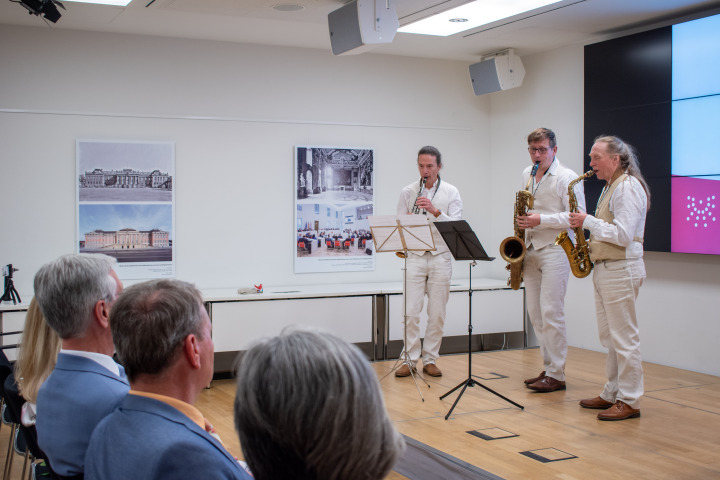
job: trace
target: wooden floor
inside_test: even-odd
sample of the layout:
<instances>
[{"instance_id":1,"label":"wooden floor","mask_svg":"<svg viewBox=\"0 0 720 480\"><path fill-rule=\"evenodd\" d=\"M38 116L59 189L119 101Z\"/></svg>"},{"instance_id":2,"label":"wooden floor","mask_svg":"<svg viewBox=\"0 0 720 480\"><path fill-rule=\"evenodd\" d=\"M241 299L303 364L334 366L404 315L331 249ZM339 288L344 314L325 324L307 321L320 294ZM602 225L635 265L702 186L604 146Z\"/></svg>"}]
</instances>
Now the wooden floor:
<instances>
[{"instance_id":1,"label":"wooden floor","mask_svg":"<svg viewBox=\"0 0 720 480\"><path fill-rule=\"evenodd\" d=\"M411 378L386 377L380 381L390 416L401 433L504 479L586 479L590 478L689 479L720 478L720 377L645 363L645 393L641 401L642 417L619 422L603 422L596 419L597 411L579 408L578 399L599 395L604 381L605 354L570 348L567 365L567 390L541 394L525 389L522 379L539 374L541 362L538 349L500 351L472 355L473 373L477 381L526 408L522 410L477 386L466 390L449 420L443 419L456 399L457 392L442 400L438 398L468 377L468 355L443 356L438 362L444 374L440 379L428 379L430 389L419 381L424 403ZM242 454L234 429L232 414L234 380L216 380L210 389L203 390L197 405L214 425L229 451L240 459ZM4 425L0 434L0 464L4 464L8 428ZM379 378L391 370L395 361L373 363ZM17 456L12 478L20 479L21 458ZM387 479L394 480L406 478L394 472ZM491 440L472 435L468 431L475 431Z\"/></svg>"}]
</instances>

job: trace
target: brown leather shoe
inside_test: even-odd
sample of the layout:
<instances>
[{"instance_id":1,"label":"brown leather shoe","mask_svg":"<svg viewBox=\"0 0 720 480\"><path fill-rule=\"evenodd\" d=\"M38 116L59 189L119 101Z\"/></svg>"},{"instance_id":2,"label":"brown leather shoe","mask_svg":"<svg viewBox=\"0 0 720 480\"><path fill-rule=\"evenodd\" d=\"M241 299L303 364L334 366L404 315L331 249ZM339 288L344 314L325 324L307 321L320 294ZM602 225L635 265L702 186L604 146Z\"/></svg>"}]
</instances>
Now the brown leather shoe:
<instances>
[{"instance_id":1,"label":"brown leather shoe","mask_svg":"<svg viewBox=\"0 0 720 480\"><path fill-rule=\"evenodd\" d=\"M613 406L604 411L599 413L597 417L600 420L614 421L615 420L623 420L640 416L640 410L632 408L623 402L618 400Z\"/></svg>"},{"instance_id":2,"label":"brown leather shoe","mask_svg":"<svg viewBox=\"0 0 720 480\"><path fill-rule=\"evenodd\" d=\"M395 372L395 376L398 377L406 377L411 375L411 373L410 369L407 364L404 364L398 368Z\"/></svg>"},{"instance_id":3,"label":"brown leather shoe","mask_svg":"<svg viewBox=\"0 0 720 480\"><path fill-rule=\"evenodd\" d=\"M547 372L543 371L536 377L524 380L525 385L529 385L538 381L544 378L546 373Z\"/></svg>"},{"instance_id":4,"label":"brown leather shoe","mask_svg":"<svg viewBox=\"0 0 720 480\"><path fill-rule=\"evenodd\" d=\"M614 405L613 403L605 400L599 396L591 399L582 399L579 403L581 407L591 409L606 409Z\"/></svg>"},{"instance_id":5,"label":"brown leather shoe","mask_svg":"<svg viewBox=\"0 0 720 480\"><path fill-rule=\"evenodd\" d=\"M434 377L438 377L442 376L442 373L440 369L433 363L428 363L430 364L425 364L423 367L423 372L430 376Z\"/></svg>"},{"instance_id":6,"label":"brown leather shoe","mask_svg":"<svg viewBox=\"0 0 720 480\"><path fill-rule=\"evenodd\" d=\"M566 390L566 384L564 381L560 381L546 375L544 378L527 386L528 388L541 393L551 392L559 390Z\"/></svg>"}]
</instances>

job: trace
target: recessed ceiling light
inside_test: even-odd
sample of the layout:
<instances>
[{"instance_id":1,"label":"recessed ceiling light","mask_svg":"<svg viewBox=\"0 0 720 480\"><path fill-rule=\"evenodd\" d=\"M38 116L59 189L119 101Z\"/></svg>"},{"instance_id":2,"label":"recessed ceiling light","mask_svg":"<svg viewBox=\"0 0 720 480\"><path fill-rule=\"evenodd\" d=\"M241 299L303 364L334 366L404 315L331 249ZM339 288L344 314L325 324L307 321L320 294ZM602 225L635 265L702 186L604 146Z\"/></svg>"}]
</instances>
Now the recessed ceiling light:
<instances>
[{"instance_id":1,"label":"recessed ceiling light","mask_svg":"<svg viewBox=\"0 0 720 480\"><path fill-rule=\"evenodd\" d=\"M133 0L63 0L63 1L79 3L84 3L104 5L125 7Z\"/></svg>"},{"instance_id":2,"label":"recessed ceiling light","mask_svg":"<svg viewBox=\"0 0 720 480\"><path fill-rule=\"evenodd\" d=\"M442 36L448 36L483 25L561 1L561 0L477 0L472 2L401 27L397 32Z\"/></svg>"},{"instance_id":3,"label":"recessed ceiling light","mask_svg":"<svg viewBox=\"0 0 720 480\"><path fill-rule=\"evenodd\" d=\"M277 11L287 12L291 12L303 10L305 6L298 4L277 4L272 6L273 9Z\"/></svg>"}]
</instances>

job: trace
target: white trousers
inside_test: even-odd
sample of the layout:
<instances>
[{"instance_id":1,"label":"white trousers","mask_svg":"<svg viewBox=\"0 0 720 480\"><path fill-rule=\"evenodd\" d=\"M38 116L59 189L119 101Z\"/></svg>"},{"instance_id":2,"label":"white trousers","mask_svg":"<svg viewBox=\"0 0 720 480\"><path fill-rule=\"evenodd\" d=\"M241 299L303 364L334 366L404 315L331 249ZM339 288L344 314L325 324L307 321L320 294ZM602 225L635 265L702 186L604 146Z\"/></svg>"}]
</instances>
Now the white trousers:
<instances>
[{"instance_id":1,"label":"white trousers","mask_svg":"<svg viewBox=\"0 0 720 480\"><path fill-rule=\"evenodd\" d=\"M528 314L538 341L543 359L543 368L547 375L559 381L565 381L565 368L567 353L567 340L564 310L564 303L570 271L569 261L561 246L550 245L538 250L532 249L528 250L523 264L523 274Z\"/></svg>"},{"instance_id":2,"label":"white trousers","mask_svg":"<svg viewBox=\"0 0 720 480\"><path fill-rule=\"evenodd\" d=\"M449 298L450 284L452 272L452 258L450 253L446 252L435 255L428 252L421 256L408 254L406 269L407 283L404 300L407 310L407 343L404 347L407 351L412 362L416 363L422 354L423 364L434 363L438 357L443 334L443 330L446 314L446 305ZM419 317L422 310L426 293L428 298L427 309L428 320L423 343L421 348L420 335L420 321Z\"/></svg>"},{"instance_id":3,"label":"white trousers","mask_svg":"<svg viewBox=\"0 0 720 480\"><path fill-rule=\"evenodd\" d=\"M606 373L608 380L600 397L612 403L619 399L633 408L639 407L639 398L644 394L644 386L638 324L635 305L639 290L646 277L644 262L641 258L595 263L593 278L595 290L595 301L599 335L602 345L609 350L606 365Z\"/></svg>"}]
</instances>

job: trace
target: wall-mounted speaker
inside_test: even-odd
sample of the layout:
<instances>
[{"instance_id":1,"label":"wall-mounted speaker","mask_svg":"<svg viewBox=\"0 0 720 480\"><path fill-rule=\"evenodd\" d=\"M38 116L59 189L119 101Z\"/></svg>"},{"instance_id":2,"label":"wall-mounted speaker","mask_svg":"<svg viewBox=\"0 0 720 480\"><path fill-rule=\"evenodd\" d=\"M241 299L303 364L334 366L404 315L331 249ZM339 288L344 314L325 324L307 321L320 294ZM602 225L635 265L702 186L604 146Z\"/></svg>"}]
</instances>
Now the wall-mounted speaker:
<instances>
[{"instance_id":1,"label":"wall-mounted speaker","mask_svg":"<svg viewBox=\"0 0 720 480\"><path fill-rule=\"evenodd\" d=\"M362 53L379 45L391 43L399 26L399 22L395 9L393 0L355 0L328 14L328 22L332 51L333 55L355 54Z\"/></svg>"},{"instance_id":2,"label":"wall-mounted speaker","mask_svg":"<svg viewBox=\"0 0 720 480\"><path fill-rule=\"evenodd\" d=\"M478 63L469 66L469 70L472 84L475 95L480 95L515 88L521 85L525 75L525 70L520 58L514 55L513 50L508 50L497 54Z\"/></svg>"}]
</instances>

